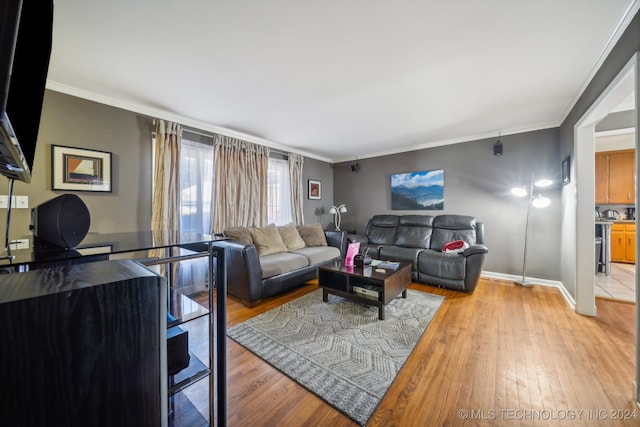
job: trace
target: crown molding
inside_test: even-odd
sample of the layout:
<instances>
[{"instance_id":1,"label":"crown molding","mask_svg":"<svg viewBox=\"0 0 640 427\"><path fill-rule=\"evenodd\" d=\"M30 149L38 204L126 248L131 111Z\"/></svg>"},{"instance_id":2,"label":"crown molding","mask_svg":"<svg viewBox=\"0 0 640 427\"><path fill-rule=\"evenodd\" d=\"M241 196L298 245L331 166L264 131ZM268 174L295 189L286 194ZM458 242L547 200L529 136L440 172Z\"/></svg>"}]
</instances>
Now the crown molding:
<instances>
[{"instance_id":1,"label":"crown molding","mask_svg":"<svg viewBox=\"0 0 640 427\"><path fill-rule=\"evenodd\" d=\"M494 132L487 132L479 134L469 135L464 137L435 141L399 148L387 150L368 153L361 153L357 155L357 159L370 158L403 153L413 151L443 146L480 140L494 138L498 138L498 131ZM500 130L500 137L542 130L559 127L562 122L552 122L540 125L514 129ZM342 158L334 159L334 163L339 163L343 162L354 161L354 156Z\"/></svg>"}]
</instances>

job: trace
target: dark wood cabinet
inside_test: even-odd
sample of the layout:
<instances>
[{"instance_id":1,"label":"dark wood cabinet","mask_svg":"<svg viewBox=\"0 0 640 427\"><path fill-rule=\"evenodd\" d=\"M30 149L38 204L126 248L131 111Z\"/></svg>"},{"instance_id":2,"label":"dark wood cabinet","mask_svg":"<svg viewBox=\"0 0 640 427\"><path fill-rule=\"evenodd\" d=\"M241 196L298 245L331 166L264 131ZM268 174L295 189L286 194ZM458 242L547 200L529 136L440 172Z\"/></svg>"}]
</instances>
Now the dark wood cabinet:
<instances>
[{"instance_id":1,"label":"dark wood cabinet","mask_svg":"<svg viewBox=\"0 0 640 427\"><path fill-rule=\"evenodd\" d=\"M11 371L11 381L0 381L0 408L3 425L128 426L190 426L226 425L226 276L225 249L215 245L215 236L167 231L142 231L110 234L90 233L77 248L69 250L24 249L11 251L11 256L0 256L0 365ZM208 307L201 307L174 287L179 264L196 259L207 259L208 283L215 283L218 293L207 285ZM168 374L167 330L175 327L189 329L189 365L176 373ZM139 389L140 376L152 378L157 389ZM23 422L10 423L18 413L22 415ZM12 391L20 400L19 405L9 396ZM14 306L16 300L24 300L18 310ZM116 286L119 280L128 282L128 286ZM56 379L42 378L55 372ZM51 357L55 357L56 367L49 364ZM143 282L154 281L153 287Z\"/></svg>"},{"instance_id":2,"label":"dark wood cabinet","mask_svg":"<svg viewBox=\"0 0 640 427\"><path fill-rule=\"evenodd\" d=\"M3 425L23 426L65 425L71 426L159 426L164 424L162 388L162 349L165 344L164 326L166 290L162 278L135 262L123 261L105 261L48 268L26 272L0 275L0 365L4 370L0 388L0 415Z\"/></svg>"}]
</instances>

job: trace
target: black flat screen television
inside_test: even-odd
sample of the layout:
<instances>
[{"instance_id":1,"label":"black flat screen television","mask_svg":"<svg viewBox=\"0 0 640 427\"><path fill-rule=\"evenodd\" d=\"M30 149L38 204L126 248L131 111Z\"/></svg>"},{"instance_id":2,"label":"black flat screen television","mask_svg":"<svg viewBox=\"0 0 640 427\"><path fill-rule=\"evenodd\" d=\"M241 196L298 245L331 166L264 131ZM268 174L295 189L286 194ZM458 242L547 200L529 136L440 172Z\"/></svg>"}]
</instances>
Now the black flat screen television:
<instances>
[{"instance_id":1,"label":"black flat screen television","mask_svg":"<svg viewBox=\"0 0 640 427\"><path fill-rule=\"evenodd\" d=\"M15 179L30 183L32 173L52 44L53 16L53 1L29 0L1 0L0 6L0 173L10 179Z\"/></svg>"}]
</instances>

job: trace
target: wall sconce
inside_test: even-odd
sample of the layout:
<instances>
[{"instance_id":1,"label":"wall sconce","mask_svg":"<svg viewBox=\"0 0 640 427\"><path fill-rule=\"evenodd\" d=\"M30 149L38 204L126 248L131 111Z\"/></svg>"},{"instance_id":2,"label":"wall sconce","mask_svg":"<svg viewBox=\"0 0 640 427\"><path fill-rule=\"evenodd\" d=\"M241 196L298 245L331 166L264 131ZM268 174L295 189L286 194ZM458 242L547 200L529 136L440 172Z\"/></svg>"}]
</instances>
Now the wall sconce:
<instances>
[{"instance_id":1,"label":"wall sconce","mask_svg":"<svg viewBox=\"0 0 640 427\"><path fill-rule=\"evenodd\" d=\"M332 206L329 211L330 214L334 214L334 218L335 230L340 231L341 219L341 214L347 212L347 209L345 204L341 204L340 206L336 207L337 206Z\"/></svg>"},{"instance_id":2,"label":"wall sconce","mask_svg":"<svg viewBox=\"0 0 640 427\"><path fill-rule=\"evenodd\" d=\"M326 212L324 206L320 206L315 209L315 214L318 218L318 223L321 223L321 218Z\"/></svg>"},{"instance_id":3,"label":"wall sconce","mask_svg":"<svg viewBox=\"0 0 640 427\"><path fill-rule=\"evenodd\" d=\"M538 208L545 208L549 206L551 202L549 198L544 197L541 193L534 197L534 187L546 187L552 184L553 181L546 179L540 179L536 181L534 172L533 171L530 186L528 191L525 186L515 187L511 190L512 194L519 197L529 196L529 201L527 207L527 212L525 226L525 234L523 259L522 276L521 280L515 282L523 286L531 286L533 282L527 282L526 277L527 241L528 239L528 226L531 206Z\"/></svg>"}]
</instances>

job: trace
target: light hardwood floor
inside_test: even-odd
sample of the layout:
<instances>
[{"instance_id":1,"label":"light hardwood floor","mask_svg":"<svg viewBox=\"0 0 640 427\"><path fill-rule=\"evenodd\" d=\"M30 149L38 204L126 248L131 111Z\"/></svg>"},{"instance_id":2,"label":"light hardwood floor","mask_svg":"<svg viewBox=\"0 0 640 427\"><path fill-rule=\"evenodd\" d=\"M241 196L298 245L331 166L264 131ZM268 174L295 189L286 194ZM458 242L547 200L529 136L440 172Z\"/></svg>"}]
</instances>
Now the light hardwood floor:
<instances>
[{"instance_id":1,"label":"light hardwood floor","mask_svg":"<svg viewBox=\"0 0 640 427\"><path fill-rule=\"evenodd\" d=\"M635 305L606 300L597 299L598 318L581 316L569 308L557 289L540 286L526 288L496 279L482 279L474 293L468 294L413 283L410 288L445 295L445 301L370 420L367 426L552 425L640 425L640 412L634 401L635 364ZM356 426L354 422L232 340L228 339L228 426ZM249 310L231 296L228 300L228 327L318 288L312 283L282 296L270 299Z\"/></svg>"}]
</instances>

